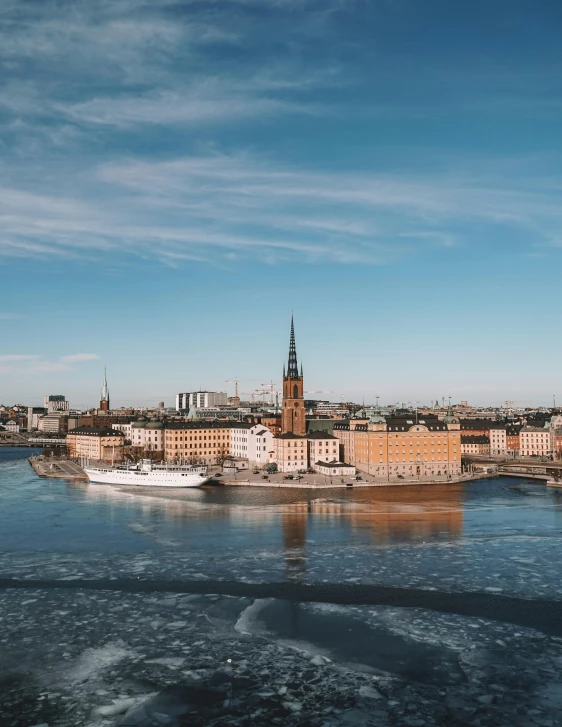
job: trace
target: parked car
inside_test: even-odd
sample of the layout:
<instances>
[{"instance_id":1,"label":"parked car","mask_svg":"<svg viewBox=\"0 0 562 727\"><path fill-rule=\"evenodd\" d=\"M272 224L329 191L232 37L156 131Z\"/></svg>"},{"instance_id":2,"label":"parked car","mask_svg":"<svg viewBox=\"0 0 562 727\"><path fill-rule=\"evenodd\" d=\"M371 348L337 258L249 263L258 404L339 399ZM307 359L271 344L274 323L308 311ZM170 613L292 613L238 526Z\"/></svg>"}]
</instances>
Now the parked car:
<instances>
[{"instance_id":1,"label":"parked car","mask_svg":"<svg viewBox=\"0 0 562 727\"><path fill-rule=\"evenodd\" d=\"M286 475L282 478L285 480L294 480L293 475Z\"/></svg>"},{"instance_id":2,"label":"parked car","mask_svg":"<svg viewBox=\"0 0 562 727\"><path fill-rule=\"evenodd\" d=\"M404 476L402 475L397 475L397 478L400 479L404 479Z\"/></svg>"},{"instance_id":3,"label":"parked car","mask_svg":"<svg viewBox=\"0 0 562 727\"><path fill-rule=\"evenodd\" d=\"M261 479L266 480L270 481L269 480L269 479L268 475L263 475L262 474Z\"/></svg>"},{"instance_id":4,"label":"parked car","mask_svg":"<svg viewBox=\"0 0 562 727\"><path fill-rule=\"evenodd\" d=\"M214 476L217 477L221 477L222 475L222 473L218 472L217 474L216 472Z\"/></svg>"}]
</instances>

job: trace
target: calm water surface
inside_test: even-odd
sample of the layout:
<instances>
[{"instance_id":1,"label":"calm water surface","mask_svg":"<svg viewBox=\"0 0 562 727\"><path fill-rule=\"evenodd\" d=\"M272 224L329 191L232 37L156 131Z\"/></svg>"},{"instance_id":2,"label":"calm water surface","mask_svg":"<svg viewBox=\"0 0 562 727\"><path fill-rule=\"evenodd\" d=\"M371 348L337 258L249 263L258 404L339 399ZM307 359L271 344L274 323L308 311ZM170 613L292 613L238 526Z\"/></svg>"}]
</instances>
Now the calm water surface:
<instances>
[{"instance_id":1,"label":"calm water surface","mask_svg":"<svg viewBox=\"0 0 562 727\"><path fill-rule=\"evenodd\" d=\"M545 537L559 537L562 526L562 493L537 482L503 477L464 484L425 486L316 490L264 488L240 488L213 486L193 490L146 492L80 482L39 478L27 462L30 450L0 447L0 495L3 501L0 516L0 548L4 550L34 550L73 551L83 549L133 551L167 547L161 542L139 538L143 524L157 529L163 537L178 540L187 548L204 548L212 551L233 545L244 547L315 543L361 543L363 547L434 541L454 542L465 539L523 534Z\"/></svg>"}]
</instances>

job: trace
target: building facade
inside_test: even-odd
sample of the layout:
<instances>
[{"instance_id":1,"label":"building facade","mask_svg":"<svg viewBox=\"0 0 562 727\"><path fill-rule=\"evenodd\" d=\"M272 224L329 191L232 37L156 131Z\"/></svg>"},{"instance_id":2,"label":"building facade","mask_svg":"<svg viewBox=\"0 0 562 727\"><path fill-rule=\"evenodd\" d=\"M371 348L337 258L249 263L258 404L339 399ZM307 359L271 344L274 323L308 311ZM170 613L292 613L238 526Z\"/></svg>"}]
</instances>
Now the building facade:
<instances>
[{"instance_id":1,"label":"building facade","mask_svg":"<svg viewBox=\"0 0 562 727\"><path fill-rule=\"evenodd\" d=\"M48 414L41 416L38 420L38 430L45 433L56 434L68 432L69 418L62 413L54 413L52 414ZM78 424L78 418L76 418L76 424Z\"/></svg>"},{"instance_id":2,"label":"building facade","mask_svg":"<svg viewBox=\"0 0 562 727\"><path fill-rule=\"evenodd\" d=\"M340 459L340 443L338 438L327 432L318 431L308 432L307 438L308 442L308 450L309 462L311 467L317 469L317 463L321 462L326 463L336 462L339 463Z\"/></svg>"},{"instance_id":3,"label":"building facade","mask_svg":"<svg viewBox=\"0 0 562 727\"><path fill-rule=\"evenodd\" d=\"M529 426L524 426L520 432L520 456L548 456L552 455L552 446L550 430L541 427Z\"/></svg>"},{"instance_id":4,"label":"building facade","mask_svg":"<svg viewBox=\"0 0 562 727\"><path fill-rule=\"evenodd\" d=\"M126 435L129 430L130 434L128 438L132 447L140 448L147 452L163 452L165 447L165 434L164 423L157 419L152 419L148 420L142 416L138 419L130 424L130 431L128 425L125 429L120 425L111 425L117 429L121 429Z\"/></svg>"},{"instance_id":5,"label":"building facade","mask_svg":"<svg viewBox=\"0 0 562 727\"><path fill-rule=\"evenodd\" d=\"M230 443L230 455L237 458L247 458L249 463L250 467L262 468L271 462L274 458L275 451L272 432L261 424L241 423L232 423L230 431L231 442Z\"/></svg>"},{"instance_id":6,"label":"building facade","mask_svg":"<svg viewBox=\"0 0 562 727\"><path fill-rule=\"evenodd\" d=\"M48 411L45 413L52 414L58 412L65 412L69 411L70 407L70 402L66 401L65 396L63 395L49 395L44 397L44 408Z\"/></svg>"},{"instance_id":7,"label":"building facade","mask_svg":"<svg viewBox=\"0 0 562 727\"><path fill-rule=\"evenodd\" d=\"M520 436L521 426L509 426L509 424L506 428L506 454L515 458L519 456L520 450Z\"/></svg>"},{"instance_id":8,"label":"building facade","mask_svg":"<svg viewBox=\"0 0 562 727\"><path fill-rule=\"evenodd\" d=\"M167 423L164 432L164 445L165 459L169 462L175 463L202 464L212 465L221 464L225 457L230 455L230 443L231 439L230 430L233 423L227 422L184 421Z\"/></svg>"},{"instance_id":9,"label":"building facade","mask_svg":"<svg viewBox=\"0 0 562 727\"><path fill-rule=\"evenodd\" d=\"M103 461L110 462L123 460L124 435L108 427L79 427L68 433L66 445L69 457L85 458L91 460Z\"/></svg>"},{"instance_id":10,"label":"building facade","mask_svg":"<svg viewBox=\"0 0 562 727\"><path fill-rule=\"evenodd\" d=\"M27 412L27 427L28 431L37 430L38 426L39 419L47 413L47 407L28 407Z\"/></svg>"},{"instance_id":11,"label":"building facade","mask_svg":"<svg viewBox=\"0 0 562 727\"><path fill-rule=\"evenodd\" d=\"M507 453L507 431L505 426L495 426L490 429L489 433L490 453L491 455L502 456Z\"/></svg>"},{"instance_id":12,"label":"building facade","mask_svg":"<svg viewBox=\"0 0 562 727\"><path fill-rule=\"evenodd\" d=\"M471 436L470 435L461 435L461 453L464 455L490 455L490 438L482 435Z\"/></svg>"},{"instance_id":13,"label":"building facade","mask_svg":"<svg viewBox=\"0 0 562 727\"><path fill-rule=\"evenodd\" d=\"M180 411L189 410L190 406L198 409L219 408L228 406L228 396L226 392L220 392L200 391L198 392L192 392L180 393L176 395L176 410Z\"/></svg>"},{"instance_id":14,"label":"building facade","mask_svg":"<svg viewBox=\"0 0 562 727\"><path fill-rule=\"evenodd\" d=\"M274 455L275 461L280 472L288 473L302 471L306 471L308 467L308 442L306 437L302 437L289 432L280 435L274 438L273 442L274 446Z\"/></svg>"},{"instance_id":15,"label":"building facade","mask_svg":"<svg viewBox=\"0 0 562 727\"><path fill-rule=\"evenodd\" d=\"M341 459L360 470L376 477L391 479L437 475L455 476L461 474L461 446L460 421L450 413L442 421L434 416L426 415L417 419L414 415L392 416L373 415L368 421L352 420L334 423L333 434L339 439L342 448Z\"/></svg>"}]
</instances>

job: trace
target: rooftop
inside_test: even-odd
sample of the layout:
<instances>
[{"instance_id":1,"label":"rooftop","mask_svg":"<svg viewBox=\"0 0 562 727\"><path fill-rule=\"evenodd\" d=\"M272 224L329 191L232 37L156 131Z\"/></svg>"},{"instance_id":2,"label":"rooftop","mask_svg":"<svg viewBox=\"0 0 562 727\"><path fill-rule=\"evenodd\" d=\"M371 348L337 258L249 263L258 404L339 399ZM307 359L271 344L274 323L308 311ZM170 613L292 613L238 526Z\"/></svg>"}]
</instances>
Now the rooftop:
<instances>
[{"instance_id":1,"label":"rooftop","mask_svg":"<svg viewBox=\"0 0 562 727\"><path fill-rule=\"evenodd\" d=\"M75 435L107 437L123 437L123 434L117 430L107 427L94 427L82 426L71 430L67 433L70 435Z\"/></svg>"}]
</instances>

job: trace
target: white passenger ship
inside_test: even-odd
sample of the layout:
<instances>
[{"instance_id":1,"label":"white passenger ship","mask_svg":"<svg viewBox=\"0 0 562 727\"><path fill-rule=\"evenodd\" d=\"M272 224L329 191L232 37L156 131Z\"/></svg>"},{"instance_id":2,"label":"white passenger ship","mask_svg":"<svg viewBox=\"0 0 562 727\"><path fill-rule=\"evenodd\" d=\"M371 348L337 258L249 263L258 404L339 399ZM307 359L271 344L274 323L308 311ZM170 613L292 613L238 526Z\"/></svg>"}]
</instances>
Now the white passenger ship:
<instances>
[{"instance_id":1,"label":"white passenger ship","mask_svg":"<svg viewBox=\"0 0 562 727\"><path fill-rule=\"evenodd\" d=\"M91 482L98 483L131 486L162 487L198 487L210 479L207 466L173 465L167 465L153 464L151 460L143 460L140 464L132 465L102 466L85 466L84 470Z\"/></svg>"}]
</instances>

